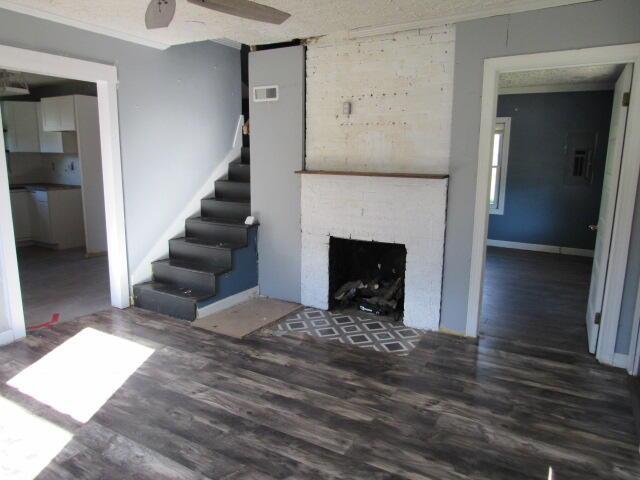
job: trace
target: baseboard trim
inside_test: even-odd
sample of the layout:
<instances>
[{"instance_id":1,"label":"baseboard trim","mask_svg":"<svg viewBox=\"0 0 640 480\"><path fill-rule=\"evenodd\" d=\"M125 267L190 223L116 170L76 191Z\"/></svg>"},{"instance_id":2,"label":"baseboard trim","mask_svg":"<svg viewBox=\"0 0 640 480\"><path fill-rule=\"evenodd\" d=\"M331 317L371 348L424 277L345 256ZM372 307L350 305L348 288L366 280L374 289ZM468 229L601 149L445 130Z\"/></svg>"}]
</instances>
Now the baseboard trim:
<instances>
[{"instance_id":1,"label":"baseboard trim","mask_svg":"<svg viewBox=\"0 0 640 480\"><path fill-rule=\"evenodd\" d=\"M459 337L466 337L465 333L455 330L444 327L440 327L437 331L444 334L451 335Z\"/></svg>"},{"instance_id":2,"label":"baseboard trim","mask_svg":"<svg viewBox=\"0 0 640 480\"><path fill-rule=\"evenodd\" d=\"M6 345L12 343L15 339L14 334L13 336L13 331L9 330L8 331L2 332L0 334L0 346Z\"/></svg>"},{"instance_id":3,"label":"baseboard trim","mask_svg":"<svg viewBox=\"0 0 640 480\"><path fill-rule=\"evenodd\" d=\"M586 257L593 258L594 254L594 250L574 248L568 247L560 247L560 254L568 255L581 256Z\"/></svg>"},{"instance_id":4,"label":"baseboard trim","mask_svg":"<svg viewBox=\"0 0 640 480\"><path fill-rule=\"evenodd\" d=\"M592 250L548 245L517 242L506 241L490 239L487 239L487 246L502 248L508 248L522 250L536 251L548 253L589 257L593 257L594 251Z\"/></svg>"},{"instance_id":5,"label":"baseboard trim","mask_svg":"<svg viewBox=\"0 0 640 480\"><path fill-rule=\"evenodd\" d=\"M257 296L258 294L258 286L252 288L227 297L219 301L206 306L197 310L197 318L200 318L211 315L218 312L232 307L238 304L246 301Z\"/></svg>"},{"instance_id":6,"label":"baseboard trim","mask_svg":"<svg viewBox=\"0 0 640 480\"><path fill-rule=\"evenodd\" d=\"M628 354L616 353L614 353L612 361L612 365L615 367L627 369L628 365Z\"/></svg>"},{"instance_id":7,"label":"baseboard trim","mask_svg":"<svg viewBox=\"0 0 640 480\"><path fill-rule=\"evenodd\" d=\"M85 258L93 258L107 256L108 254L108 252L104 251L100 251L98 252L86 252L85 254Z\"/></svg>"}]
</instances>

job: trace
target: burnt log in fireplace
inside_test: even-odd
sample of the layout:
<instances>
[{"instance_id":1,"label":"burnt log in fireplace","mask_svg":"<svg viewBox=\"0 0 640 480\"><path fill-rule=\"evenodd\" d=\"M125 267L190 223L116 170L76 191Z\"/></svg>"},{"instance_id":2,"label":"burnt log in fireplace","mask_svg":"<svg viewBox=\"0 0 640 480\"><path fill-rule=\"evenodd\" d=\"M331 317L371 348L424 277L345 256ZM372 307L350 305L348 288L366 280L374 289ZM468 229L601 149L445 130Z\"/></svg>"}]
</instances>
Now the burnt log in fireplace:
<instances>
[{"instance_id":1,"label":"burnt log in fireplace","mask_svg":"<svg viewBox=\"0 0 640 480\"><path fill-rule=\"evenodd\" d=\"M398 319L402 316L404 304L404 284L406 261L406 249L405 245L380 242L355 240L330 237L329 258L329 308L352 306L369 313L392 316Z\"/></svg>"}]
</instances>

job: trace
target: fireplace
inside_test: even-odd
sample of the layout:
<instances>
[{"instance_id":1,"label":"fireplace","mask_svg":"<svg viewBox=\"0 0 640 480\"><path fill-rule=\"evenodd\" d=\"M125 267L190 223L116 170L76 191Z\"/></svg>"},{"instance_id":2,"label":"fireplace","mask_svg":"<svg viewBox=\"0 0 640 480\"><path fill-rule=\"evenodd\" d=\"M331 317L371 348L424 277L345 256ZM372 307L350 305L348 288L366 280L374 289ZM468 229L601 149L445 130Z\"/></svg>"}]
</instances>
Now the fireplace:
<instances>
[{"instance_id":1,"label":"fireplace","mask_svg":"<svg viewBox=\"0 0 640 480\"><path fill-rule=\"evenodd\" d=\"M400 320L404 307L404 283L407 251L404 245L392 243L346 239L331 236L329 246L329 297L328 302L330 309L337 308L354 307L366 312L382 315L390 316L396 320Z\"/></svg>"},{"instance_id":2,"label":"fireplace","mask_svg":"<svg viewBox=\"0 0 640 480\"><path fill-rule=\"evenodd\" d=\"M329 174L302 174L301 189L301 304L325 310L330 308L339 283L348 279L332 272L331 250L342 247L334 246L343 241L354 241L354 247L364 245L374 248L375 243L403 249L405 264L404 275L403 323L408 326L428 330L437 330L439 326L447 194L447 176L434 177L405 175Z\"/></svg>"}]
</instances>

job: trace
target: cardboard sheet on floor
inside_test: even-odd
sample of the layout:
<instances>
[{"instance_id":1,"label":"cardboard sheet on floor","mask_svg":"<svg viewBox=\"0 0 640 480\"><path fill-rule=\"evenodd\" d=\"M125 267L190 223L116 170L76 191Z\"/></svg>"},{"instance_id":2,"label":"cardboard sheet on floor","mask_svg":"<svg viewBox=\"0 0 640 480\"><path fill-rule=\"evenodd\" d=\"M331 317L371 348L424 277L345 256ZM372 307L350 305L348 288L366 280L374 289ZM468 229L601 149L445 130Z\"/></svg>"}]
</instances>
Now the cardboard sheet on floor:
<instances>
[{"instance_id":1,"label":"cardboard sheet on floor","mask_svg":"<svg viewBox=\"0 0 640 480\"><path fill-rule=\"evenodd\" d=\"M191 326L240 339L261 328L268 326L302 307L302 305L279 300L258 297L205 317L196 319Z\"/></svg>"}]
</instances>

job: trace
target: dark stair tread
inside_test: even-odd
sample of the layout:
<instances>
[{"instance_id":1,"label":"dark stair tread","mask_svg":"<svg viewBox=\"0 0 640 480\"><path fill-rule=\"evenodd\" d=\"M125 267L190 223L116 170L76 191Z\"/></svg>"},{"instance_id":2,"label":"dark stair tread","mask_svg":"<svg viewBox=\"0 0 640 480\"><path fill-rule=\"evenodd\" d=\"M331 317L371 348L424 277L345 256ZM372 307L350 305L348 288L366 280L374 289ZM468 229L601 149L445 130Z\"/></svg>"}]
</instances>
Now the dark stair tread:
<instances>
[{"instance_id":1,"label":"dark stair tread","mask_svg":"<svg viewBox=\"0 0 640 480\"><path fill-rule=\"evenodd\" d=\"M175 297L185 300L193 301L195 303L212 297L211 292L202 291L187 287L181 287L161 282L152 281L136 285L134 289L157 292L158 293Z\"/></svg>"},{"instance_id":2,"label":"dark stair tread","mask_svg":"<svg viewBox=\"0 0 640 480\"><path fill-rule=\"evenodd\" d=\"M154 261L153 263L159 263L166 264L172 267L197 272L201 272L216 275L220 275L228 272L232 269L221 266L213 266L194 261L173 258Z\"/></svg>"},{"instance_id":3,"label":"dark stair tread","mask_svg":"<svg viewBox=\"0 0 640 480\"><path fill-rule=\"evenodd\" d=\"M211 197L206 197L201 200L209 200L219 202L223 202L231 204L235 204L248 206L252 205L250 201L245 201L233 199L222 198L218 198L214 196L209 196Z\"/></svg>"},{"instance_id":4,"label":"dark stair tread","mask_svg":"<svg viewBox=\"0 0 640 480\"><path fill-rule=\"evenodd\" d=\"M246 163L242 161L242 158L238 158L228 163L231 165L238 166L249 168L250 168L250 163Z\"/></svg>"},{"instance_id":5,"label":"dark stair tread","mask_svg":"<svg viewBox=\"0 0 640 480\"><path fill-rule=\"evenodd\" d=\"M169 243L169 258L153 261L153 280L134 286L134 303L140 307L188 320L196 319L198 306L211 301L218 292L218 282L224 284L234 277L232 273L236 267L247 268L247 256L255 255L254 250L246 248L255 242L256 231L251 229L255 225L245 225L245 218L251 214L250 187L250 148L243 147L238 158L234 159L227 168L227 175L217 180L214 194L202 199L200 214L185 221L186 232L183 237L171 239ZM237 256L240 260L236 266Z\"/></svg>"},{"instance_id":6,"label":"dark stair tread","mask_svg":"<svg viewBox=\"0 0 640 480\"><path fill-rule=\"evenodd\" d=\"M196 237L180 237L182 238L172 239L175 241L181 241L190 244L203 246L211 248L226 249L236 249L246 247L247 245L246 243L209 240L204 238Z\"/></svg>"},{"instance_id":7,"label":"dark stair tread","mask_svg":"<svg viewBox=\"0 0 640 480\"><path fill-rule=\"evenodd\" d=\"M225 177L226 178L221 178L215 181L217 182L214 183L223 183L232 184L249 185L250 181L248 180L244 181L238 180L231 180Z\"/></svg>"},{"instance_id":8,"label":"dark stair tread","mask_svg":"<svg viewBox=\"0 0 640 480\"><path fill-rule=\"evenodd\" d=\"M195 221L209 224L213 224L229 226L234 226L246 228L249 228L257 224L249 225L245 225L245 218L229 218L217 217L201 216L199 217L195 217L188 219L191 221Z\"/></svg>"}]
</instances>

